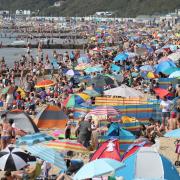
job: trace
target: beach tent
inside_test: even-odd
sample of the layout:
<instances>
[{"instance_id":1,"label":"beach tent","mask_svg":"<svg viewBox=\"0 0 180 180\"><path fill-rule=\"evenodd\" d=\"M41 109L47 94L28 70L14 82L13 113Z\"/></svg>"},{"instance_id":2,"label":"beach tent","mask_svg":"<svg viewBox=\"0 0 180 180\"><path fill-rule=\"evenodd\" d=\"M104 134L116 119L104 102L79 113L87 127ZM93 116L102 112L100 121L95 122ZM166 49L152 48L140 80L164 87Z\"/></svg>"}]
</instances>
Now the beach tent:
<instances>
[{"instance_id":1,"label":"beach tent","mask_svg":"<svg viewBox=\"0 0 180 180\"><path fill-rule=\"evenodd\" d=\"M120 143L120 152L123 153L128 149L129 145L133 143L135 139L135 136L130 132L122 128L120 124L118 123L112 123L108 130L104 136L102 136L102 140L115 139L119 139Z\"/></svg>"},{"instance_id":2,"label":"beach tent","mask_svg":"<svg viewBox=\"0 0 180 180\"><path fill-rule=\"evenodd\" d=\"M108 140L102 143L101 145L95 152L91 158L90 161L97 160L95 159L108 158L113 159L119 161L121 160L120 153L120 145L119 140L115 139L113 140Z\"/></svg>"},{"instance_id":3,"label":"beach tent","mask_svg":"<svg viewBox=\"0 0 180 180\"><path fill-rule=\"evenodd\" d=\"M54 106L48 105L39 112L36 117L35 120L36 123L39 128L61 128L59 129L65 128L65 126L67 122L68 118L66 114L57 106Z\"/></svg>"},{"instance_id":4,"label":"beach tent","mask_svg":"<svg viewBox=\"0 0 180 180\"><path fill-rule=\"evenodd\" d=\"M123 170L118 170L115 174L116 177L123 177L128 180L133 179L141 179L166 180L176 180L180 179L180 176L178 172L171 162L166 158L162 155L159 154L154 148L150 147L141 147L138 152L134 154L127 158L124 162L126 166Z\"/></svg>"},{"instance_id":5,"label":"beach tent","mask_svg":"<svg viewBox=\"0 0 180 180\"><path fill-rule=\"evenodd\" d=\"M14 111L12 112L8 112L7 115L7 119L13 119L15 124L15 126L16 128L28 133L34 133L39 132L38 128L37 127L29 115L22 111ZM0 116L1 115L5 112L0 112Z\"/></svg>"},{"instance_id":6,"label":"beach tent","mask_svg":"<svg viewBox=\"0 0 180 180\"><path fill-rule=\"evenodd\" d=\"M133 88L131 88L123 84L123 85L120 86L116 88L114 88L104 91L104 95L113 96L118 96L126 98L131 97L144 97L144 94L141 92Z\"/></svg>"},{"instance_id":7,"label":"beach tent","mask_svg":"<svg viewBox=\"0 0 180 180\"><path fill-rule=\"evenodd\" d=\"M123 161L129 157L134 154L142 147L150 147L151 146L147 140L146 141L144 137L144 141L143 139L141 143L141 140L140 142L136 142L130 145L126 152L122 155L122 161Z\"/></svg>"}]
</instances>

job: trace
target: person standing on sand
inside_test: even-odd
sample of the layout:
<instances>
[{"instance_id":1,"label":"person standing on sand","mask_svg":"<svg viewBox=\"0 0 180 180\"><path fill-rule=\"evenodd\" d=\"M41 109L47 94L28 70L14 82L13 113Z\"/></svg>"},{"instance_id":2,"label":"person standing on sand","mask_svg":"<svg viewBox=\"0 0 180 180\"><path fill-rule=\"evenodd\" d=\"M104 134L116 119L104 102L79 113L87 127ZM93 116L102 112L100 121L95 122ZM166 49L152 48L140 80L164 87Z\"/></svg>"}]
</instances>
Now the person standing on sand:
<instances>
[{"instance_id":1,"label":"person standing on sand","mask_svg":"<svg viewBox=\"0 0 180 180\"><path fill-rule=\"evenodd\" d=\"M164 96L164 97L160 104L160 108L162 109L162 121L161 130L165 130L166 125L166 121L169 120L170 116L170 111L171 101L168 100L166 96Z\"/></svg>"},{"instance_id":2,"label":"person standing on sand","mask_svg":"<svg viewBox=\"0 0 180 180\"><path fill-rule=\"evenodd\" d=\"M90 116L88 117L87 118L87 119L83 121L79 124L79 133L78 138L80 143L87 148L88 147L90 146L91 133L92 131L91 127L91 123L92 117Z\"/></svg>"},{"instance_id":3,"label":"person standing on sand","mask_svg":"<svg viewBox=\"0 0 180 180\"><path fill-rule=\"evenodd\" d=\"M14 97L13 93L14 95L14 90L15 90L14 86L9 82L9 87L7 88L9 88L7 93L6 102L6 109L8 109L11 105L12 107L12 104L14 100Z\"/></svg>"},{"instance_id":4,"label":"person standing on sand","mask_svg":"<svg viewBox=\"0 0 180 180\"><path fill-rule=\"evenodd\" d=\"M8 121L6 117L6 115L4 115L3 118L2 117L1 115L1 120L2 118L3 120L1 134L1 150L6 148L11 142L12 135L13 133L12 134L13 129L11 125Z\"/></svg>"}]
</instances>

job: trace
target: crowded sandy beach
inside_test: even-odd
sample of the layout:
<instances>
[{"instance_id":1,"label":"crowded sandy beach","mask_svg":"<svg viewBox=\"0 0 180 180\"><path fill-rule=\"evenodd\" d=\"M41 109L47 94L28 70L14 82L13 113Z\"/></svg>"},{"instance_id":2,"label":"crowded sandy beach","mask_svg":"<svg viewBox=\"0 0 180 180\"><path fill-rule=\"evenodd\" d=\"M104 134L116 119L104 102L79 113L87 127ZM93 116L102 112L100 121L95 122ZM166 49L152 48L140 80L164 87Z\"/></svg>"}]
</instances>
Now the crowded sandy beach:
<instances>
[{"instance_id":1,"label":"crowded sandy beach","mask_svg":"<svg viewBox=\"0 0 180 180\"><path fill-rule=\"evenodd\" d=\"M5 28L1 21L0 46L0 138L0 176L2 180L34 180L38 179L63 180L105 179L134 180L180 180L180 48L180 28L179 24L170 25L164 21L151 23L143 22L137 22L131 19L122 20L106 18L98 21L93 19L85 20L77 20L73 25L69 24L66 28L54 21L47 20L43 22L33 19L24 22L18 21L14 24L9 23Z\"/></svg>"}]
</instances>

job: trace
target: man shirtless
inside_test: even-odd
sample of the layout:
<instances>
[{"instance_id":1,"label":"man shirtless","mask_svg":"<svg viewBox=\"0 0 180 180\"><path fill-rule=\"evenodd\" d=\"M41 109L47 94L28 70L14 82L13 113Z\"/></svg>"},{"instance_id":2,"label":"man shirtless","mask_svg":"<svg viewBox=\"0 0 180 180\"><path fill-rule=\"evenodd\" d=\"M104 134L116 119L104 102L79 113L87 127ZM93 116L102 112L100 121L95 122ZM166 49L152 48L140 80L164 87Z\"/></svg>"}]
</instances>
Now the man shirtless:
<instances>
[{"instance_id":1,"label":"man shirtless","mask_svg":"<svg viewBox=\"0 0 180 180\"><path fill-rule=\"evenodd\" d=\"M175 112L173 112L172 114L171 112L171 117L168 121L168 130L173 130L178 128L178 120Z\"/></svg>"}]
</instances>

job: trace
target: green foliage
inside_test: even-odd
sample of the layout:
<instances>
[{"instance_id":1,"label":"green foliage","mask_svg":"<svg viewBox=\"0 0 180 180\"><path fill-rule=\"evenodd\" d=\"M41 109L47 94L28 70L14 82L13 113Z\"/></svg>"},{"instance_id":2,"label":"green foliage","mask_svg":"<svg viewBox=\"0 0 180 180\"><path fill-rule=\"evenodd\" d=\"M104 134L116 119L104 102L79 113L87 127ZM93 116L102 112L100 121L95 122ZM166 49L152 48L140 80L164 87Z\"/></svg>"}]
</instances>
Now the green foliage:
<instances>
[{"instance_id":1,"label":"green foliage","mask_svg":"<svg viewBox=\"0 0 180 180\"><path fill-rule=\"evenodd\" d=\"M180 0L66 0L64 4L60 7L52 7L53 3L58 0L0 0L0 9L7 9L12 10L21 9L40 10L41 14L45 15L54 16L52 15L61 16L81 16L92 15L96 13L94 12L101 11L111 11L115 12L116 16L127 17L134 17L138 15L151 15L155 13L156 14L165 13L173 11L178 8L180 8Z\"/></svg>"}]
</instances>

